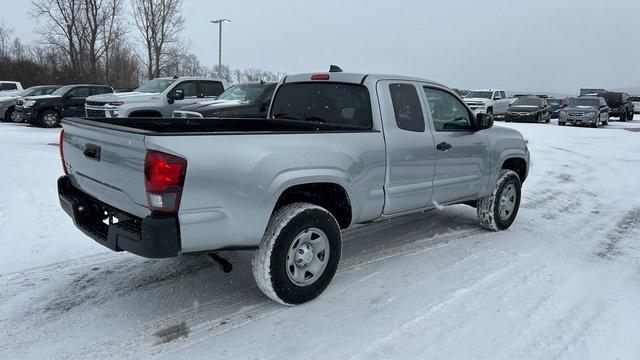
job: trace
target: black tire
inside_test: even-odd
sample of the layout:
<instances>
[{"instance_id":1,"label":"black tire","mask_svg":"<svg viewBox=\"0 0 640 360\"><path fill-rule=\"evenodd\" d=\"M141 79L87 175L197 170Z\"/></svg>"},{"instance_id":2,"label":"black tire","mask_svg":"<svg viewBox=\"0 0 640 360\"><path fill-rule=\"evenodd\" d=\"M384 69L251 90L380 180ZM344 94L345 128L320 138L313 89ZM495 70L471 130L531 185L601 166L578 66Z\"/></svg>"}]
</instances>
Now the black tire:
<instances>
[{"instance_id":1,"label":"black tire","mask_svg":"<svg viewBox=\"0 0 640 360\"><path fill-rule=\"evenodd\" d=\"M561 126L565 126L565 123L563 122L558 122L558 125Z\"/></svg>"},{"instance_id":2,"label":"black tire","mask_svg":"<svg viewBox=\"0 0 640 360\"><path fill-rule=\"evenodd\" d=\"M623 113L619 115L619 121L624 122L628 121L626 119L627 116L626 113Z\"/></svg>"},{"instance_id":3,"label":"black tire","mask_svg":"<svg viewBox=\"0 0 640 360\"><path fill-rule=\"evenodd\" d=\"M549 113L546 120L546 123L550 123L551 119L551 114Z\"/></svg>"},{"instance_id":4,"label":"black tire","mask_svg":"<svg viewBox=\"0 0 640 360\"><path fill-rule=\"evenodd\" d=\"M272 215L258 250L253 258L252 267L254 277L261 291L268 297L275 301L285 305L293 305L305 303L318 297L331 282L337 270L340 259L342 247L340 229L337 221L326 209L309 203L294 203L280 208ZM299 242L299 236L305 233L310 229L319 229L325 234L328 241L328 256L324 269L312 283L301 286L295 283L288 274L287 257L292 246ZM313 259L321 254L314 254Z\"/></svg>"},{"instance_id":5,"label":"black tire","mask_svg":"<svg viewBox=\"0 0 640 360\"><path fill-rule=\"evenodd\" d=\"M4 117L1 121L4 122L11 122L12 120L12 118L11 117L14 111L14 109L12 108L10 108L5 112Z\"/></svg>"},{"instance_id":6,"label":"black tire","mask_svg":"<svg viewBox=\"0 0 640 360\"><path fill-rule=\"evenodd\" d=\"M517 215L520 203L521 195L521 182L519 177L514 171L508 170L504 170L500 175L496 183L496 186L492 194L478 201L477 215L480 225L487 230L496 231L507 229L511 226ZM501 216L500 211L500 203L504 193L512 185L514 193L513 198L514 208L509 212L506 217Z\"/></svg>"},{"instance_id":7,"label":"black tire","mask_svg":"<svg viewBox=\"0 0 640 360\"><path fill-rule=\"evenodd\" d=\"M59 127L61 118L59 113L54 110L44 110L37 118L36 125L40 127L49 128ZM55 119L52 122L51 118Z\"/></svg>"}]
</instances>

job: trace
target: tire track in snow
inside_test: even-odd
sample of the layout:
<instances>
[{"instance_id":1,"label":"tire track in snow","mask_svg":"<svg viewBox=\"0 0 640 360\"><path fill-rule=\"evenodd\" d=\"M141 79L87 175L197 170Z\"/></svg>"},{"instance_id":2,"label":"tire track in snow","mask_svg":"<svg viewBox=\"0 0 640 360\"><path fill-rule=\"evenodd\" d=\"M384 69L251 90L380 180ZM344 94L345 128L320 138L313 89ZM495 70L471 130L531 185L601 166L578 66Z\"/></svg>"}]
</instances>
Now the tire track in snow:
<instances>
[{"instance_id":1,"label":"tire track in snow","mask_svg":"<svg viewBox=\"0 0 640 360\"><path fill-rule=\"evenodd\" d=\"M595 254L603 259L612 260L622 254L621 244L624 240L631 239L635 235L637 240L640 230L640 207L628 211L616 225L616 227L607 235L605 240L600 243L600 250Z\"/></svg>"},{"instance_id":2,"label":"tire track in snow","mask_svg":"<svg viewBox=\"0 0 640 360\"><path fill-rule=\"evenodd\" d=\"M104 342L100 341L87 345L77 352L63 354L60 358L106 358L113 357L118 358L136 348L138 357L142 351L154 356L159 356L199 342L205 339L243 326L281 311L286 311L289 307L280 306L265 298L252 287L248 287L233 296L221 298L209 303L200 304L196 307L161 318L121 334ZM343 262L339 268L337 276L345 272L396 257L410 255L428 249L484 234L489 235L494 234L483 230L472 230L430 238L422 239L393 248L353 257ZM184 322L189 328L189 338L181 338L166 344L157 344L157 338L152 335L160 330ZM96 353L95 349L109 349L104 353ZM238 308L240 309L229 314L224 312Z\"/></svg>"}]
</instances>

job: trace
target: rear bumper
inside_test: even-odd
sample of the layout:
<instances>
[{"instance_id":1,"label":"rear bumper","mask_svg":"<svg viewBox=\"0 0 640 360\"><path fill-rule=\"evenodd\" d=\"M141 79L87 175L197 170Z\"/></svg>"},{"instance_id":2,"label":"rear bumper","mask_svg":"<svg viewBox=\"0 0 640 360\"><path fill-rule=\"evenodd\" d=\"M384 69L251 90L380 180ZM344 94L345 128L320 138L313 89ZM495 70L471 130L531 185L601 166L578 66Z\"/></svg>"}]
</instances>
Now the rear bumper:
<instances>
[{"instance_id":1,"label":"rear bumper","mask_svg":"<svg viewBox=\"0 0 640 360\"><path fill-rule=\"evenodd\" d=\"M177 216L158 216L152 215L142 218L137 217L123 212L99 201L74 187L67 176L63 176L58 179L58 190L61 207L73 220L75 226L92 239L104 246L114 251L126 251L147 258L163 258L179 256L180 251L180 244L179 225ZM114 217L118 219L118 223L105 224L105 220Z\"/></svg>"}]
</instances>

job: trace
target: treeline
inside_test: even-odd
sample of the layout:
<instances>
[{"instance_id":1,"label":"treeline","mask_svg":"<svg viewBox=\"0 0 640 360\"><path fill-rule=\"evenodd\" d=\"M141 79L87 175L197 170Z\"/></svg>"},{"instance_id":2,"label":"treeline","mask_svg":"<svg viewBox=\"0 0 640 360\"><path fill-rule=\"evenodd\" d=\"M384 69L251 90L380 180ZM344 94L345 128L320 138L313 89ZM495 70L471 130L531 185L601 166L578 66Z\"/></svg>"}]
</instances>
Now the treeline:
<instances>
[{"instance_id":1,"label":"treeline","mask_svg":"<svg viewBox=\"0 0 640 360\"><path fill-rule=\"evenodd\" d=\"M41 84L100 83L117 88L134 88L142 81L160 76L220 76L230 83L265 80L277 80L278 76L271 72L257 69L233 70L227 65L211 67L203 66L197 57L190 52L191 44L180 36L183 29L182 0L33 0L31 14L38 27L38 39L32 44L25 44L13 35L13 31L0 23L0 79L20 81L24 87Z\"/></svg>"}]
</instances>

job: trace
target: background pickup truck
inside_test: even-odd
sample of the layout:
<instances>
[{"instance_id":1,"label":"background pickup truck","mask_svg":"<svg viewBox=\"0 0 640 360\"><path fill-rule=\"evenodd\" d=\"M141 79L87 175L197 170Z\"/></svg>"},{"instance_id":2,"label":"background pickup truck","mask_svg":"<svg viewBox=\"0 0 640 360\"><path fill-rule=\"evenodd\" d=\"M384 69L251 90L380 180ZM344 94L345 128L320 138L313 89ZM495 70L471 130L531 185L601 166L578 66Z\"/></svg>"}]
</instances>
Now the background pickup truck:
<instances>
[{"instance_id":1,"label":"background pickup truck","mask_svg":"<svg viewBox=\"0 0 640 360\"><path fill-rule=\"evenodd\" d=\"M65 119L59 142L65 174L58 181L60 204L82 231L100 243L116 251L127 251L146 257L169 257L190 253L214 254L216 250L257 249L253 263L253 274L261 290L270 298L283 304L299 304L317 297L328 285L336 272L341 254L341 230L357 224L463 202L476 207L480 226L494 231L510 227L519 209L521 185L528 173L529 151L519 131L493 126L492 117L482 114L475 116L458 95L439 83L408 77L331 72L287 76L275 91L267 119L223 119L213 122L202 119Z\"/></svg>"},{"instance_id":2,"label":"background pickup truck","mask_svg":"<svg viewBox=\"0 0 640 360\"><path fill-rule=\"evenodd\" d=\"M166 77L154 79L132 92L118 93L107 95L89 97L85 106L86 110L86 116L91 118L130 117L163 117L168 118L172 116L172 112L184 106L207 100L214 99L225 91L226 85L224 80L202 77Z\"/></svg>"},{"instance_id":3,"label":"background pickup truck","mask_svg":"<svg viewBox=\"0 0 640 360\"><path fill-rule=\"evenodd\" d=\"M493 115L497 118L503 118L511 102L507 97L504 90L488 89L484 90L472 90L465 96L464 100L465 102L475 114L484 113L484 114Z\"/></svg>"}]
</instances>

